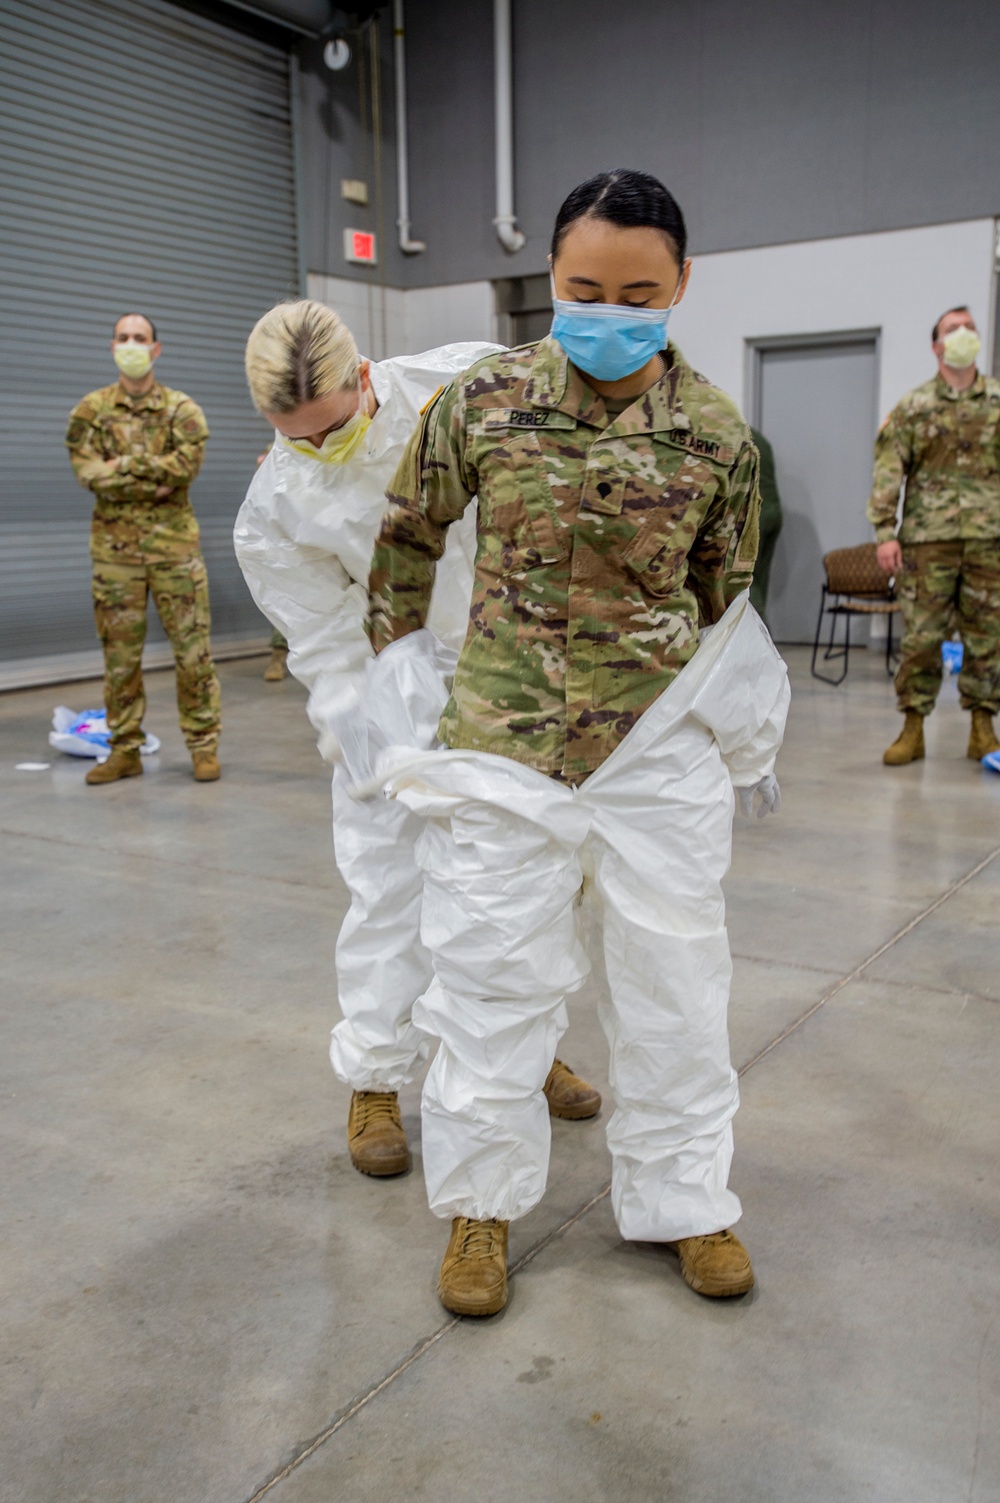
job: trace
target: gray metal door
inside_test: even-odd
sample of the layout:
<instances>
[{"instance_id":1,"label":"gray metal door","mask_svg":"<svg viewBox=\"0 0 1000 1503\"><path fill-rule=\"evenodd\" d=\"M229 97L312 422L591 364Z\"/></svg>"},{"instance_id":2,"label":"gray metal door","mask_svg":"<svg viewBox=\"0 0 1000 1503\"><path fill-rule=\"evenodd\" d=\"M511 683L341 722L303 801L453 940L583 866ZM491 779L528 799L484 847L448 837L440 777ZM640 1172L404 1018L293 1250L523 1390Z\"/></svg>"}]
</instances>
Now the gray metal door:
<instances>
[{"instance_id":1,"label":"gray metal door","mask_svg":"<svg viewBox=\"0 0 1000 1503\"><path fill-rule=\"evenodd\" d=\"M164 384L184 390L204 407L212 434L193 497L209 571L216 641L259 635L266 629L243 584L232 550L232 524L266 430L249 405L242 368L242 347L252 323L268 306L298 290L288 55L278 47L157 0L0 0L0 121L5 143L0 176L3 229L0 247L0 382L0 683L70 676L95 659L87 542L91 498L72 478L63 442L68 412L85 393L117 379L108 349L113 318L123 311L146 311L155 321L165 348L156 371Z\"/></svg>"},{"instance_id":2,"label":"gray metal door","mask_svg":"<svg viewBox=\"0 0 1000 1503\"><path fill-rule=\"evenodd\" d=\"M870 489L877 406L877 338L872 335L757 349L755 424L772 444L784 519L772 569L767 615L774 640L787 643L812 642L823 579L822 556L829 550L870 541L873 533L864 513Z\"/></svg>"}]
</instances>

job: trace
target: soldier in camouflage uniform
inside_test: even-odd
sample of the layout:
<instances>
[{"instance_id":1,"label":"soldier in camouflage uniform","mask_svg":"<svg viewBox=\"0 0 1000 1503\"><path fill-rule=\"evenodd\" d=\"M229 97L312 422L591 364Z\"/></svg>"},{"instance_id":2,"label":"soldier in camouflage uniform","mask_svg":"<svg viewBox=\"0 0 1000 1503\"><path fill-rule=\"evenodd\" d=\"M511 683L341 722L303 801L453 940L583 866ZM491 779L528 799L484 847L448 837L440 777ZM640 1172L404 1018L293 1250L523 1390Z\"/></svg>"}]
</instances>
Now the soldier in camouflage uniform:
<instances>
[{"instance_id":1,"label":"soldier in camouflage uniform","mask_svg":"<svg viewBox=\"0 0 1000 1503\"><path fill-rule=\"evenodd\" d=\"M940 374L905 396L890 414L876 439L874 481L867 515L875 527L880 566L895 577L905 628L896 683L899 708L905 715L903 731L882 758L887 765L902 765L924 757L923 719L934 707L942 676L941 647L956 621L965 650L958 684L962 706L971 712L972 722L967 754L974 761L1000 748L991 722L1000 707L1000 382L977 372L975 360L980 344L971 313L965 307L949 310L934 326L931 339ZM898 493L905 484L901 522L897 530Z\"/></svg>"},{"instance_id":2,"label":"soldier in camouflage uniform","mask_svg":"<svg viewBox=\"0 0 1000 1503\"><path fill-rule=\"evenodd\" d=\"M532 819L550 797L548 779L589 801L590 778L609 789L604 765L695 657L701 627L718 622L752 581L758 534L757 452L739 411L665 340L667 313L687 285L683 218L663 186L644 174L616 171L582 185L562 206L553 247L557 316L549 339L482 359L429 406L394 479L370 577L369 634L378 653L422 628L446 531L478 495L478 547L469 627L438 733L447 750L428 754L432 795L423 847L425 940L433 950L437 981L421 1001L419 1025L441 1042L423 1092L424 1165L432 1211L453 1221L438 1292L447 1308L471 1316L493 1313L506 1301L506 1225L535 1205L544 1187L549 1142L540 1097L543 1056L557 1043L561 1002L587 971L571 932L577 855ZM611 1003L606 1015L617 1109L607 1132L614 1160L613 1204L623 1236L665 1242L678 1252L686 1281L705 1295L743 1294L754 1282L747 1252L728 1229L740 1203L726 1187L736 1093L724 1022L729 972L720 883L729 860L732 790L714 735L701 724L658 749L660 794L636 816L612 802L601 808L602 836L587 848L603 903ZM744 772L748 794L768 792L786 683L782 664L764 766ZM455 793L448 777L472 779L476 794ZM734 697L754 698L754 677L742 676ZM780 663L756 616L746 624ZM583 312L588 331L577 339L575 311Z\"/></svg>"},{"instance_id":3,"label":"soldier in camouflage uniform","mask_svg":"<svg viewBox=\"0 0 1000 1503\"><path fill-rule=\"evenodd\" d=\"M91 532L95 618L105 658L105 704L111 744L111 756L88 773L86 782L100 784L140 774L145 704L141 665L150 592L175 655L178 711L197 781L215 781L220 775L216 751L220 730L220 691L211 656L209 596L198 525L189 501L189 486L201 467L208 431L203 412L188 396L156 383L151 366L161 350L152 324L144 315L130 314L117 320L111 349L122 374L118 383L87 395L71 413L66 440L77 480L96 495Z\"/></svg>"},{"instance_id":4,"label":"soldier in camouflage uniform","mask_svg":"<svg viewBox=\"0 0 1000 1503\"><path fill-rule=\"evenodd\" d=\"M696 652L699 626L713 623L752 581L757 542L757 452L733 402L689 367L674 344L667 347L665 371L652 387L614 417L551 336L539 344L491 356L446 390L426 413L388 493L391 506L372 565L370 633L376 651L423 625L446 529L478 493L479 541L469 631L439 732L444 744L511 757L572 785L594 772Z\"/></svg>"}]
</instances>

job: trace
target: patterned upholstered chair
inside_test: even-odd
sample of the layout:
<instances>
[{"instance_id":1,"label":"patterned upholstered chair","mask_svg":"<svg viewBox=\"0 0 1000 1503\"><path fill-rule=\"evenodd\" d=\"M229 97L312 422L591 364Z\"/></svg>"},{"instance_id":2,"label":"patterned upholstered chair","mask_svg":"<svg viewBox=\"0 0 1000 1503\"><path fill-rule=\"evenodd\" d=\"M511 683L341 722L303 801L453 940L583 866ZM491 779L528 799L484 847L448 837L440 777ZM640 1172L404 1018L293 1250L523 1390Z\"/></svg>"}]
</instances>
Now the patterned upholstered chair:
<instances>
[{"instance_id":1,"label":"patterned upholstered chair","mask_svg":"<svg viewBox=\"0 0 1000 1503\"><path fill-rule=\"evenodd\" d=\"M824 555L825 581L822 587L820 607L812 655L811 670L813 676L833 685L842 684L848 672L851 643L851 619L856 616L871 617L882 615L887 616L886 670L891 676L893 657L893 616L900 608L889 578L878 566L874 542L853 547L834 550ZM821 650L824 616L829 618L829 637L822 654L821 662L842 662L842 672L835 678L817 670L817 659ZM843 639L839 644L836 639L838 619L844 622Z\"/></svg>"}]
</instances>

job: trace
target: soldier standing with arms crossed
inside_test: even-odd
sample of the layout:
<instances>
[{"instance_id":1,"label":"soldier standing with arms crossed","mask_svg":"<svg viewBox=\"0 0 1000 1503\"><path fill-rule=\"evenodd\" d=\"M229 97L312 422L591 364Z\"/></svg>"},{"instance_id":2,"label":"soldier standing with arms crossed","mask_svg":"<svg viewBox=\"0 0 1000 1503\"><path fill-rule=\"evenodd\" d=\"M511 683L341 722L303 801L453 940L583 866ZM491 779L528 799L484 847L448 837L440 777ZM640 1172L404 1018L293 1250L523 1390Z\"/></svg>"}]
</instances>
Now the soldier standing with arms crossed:
<instances>
[{"instance_id":1,"label":"soldier standing with arms crossed","mask_svg":"<svg viewBox=\"0 0 1000 1503\"><path fill-rule=\"evenodd\" d=\"M876 530L878 565L895 576L905 624L901 662L895 681L899 708L906 715L902 733L883 755L885 765L896 766L924 758L923 719L934 707L942 676L941 647L956 618L965 651L958 684L962 706L973 716L967 755L975 761L1000 749L991 718L1000 708L1000 382L978 372L975 361L982 345L969 309L961 305L942 315L932 330L932 347L938 363L938 376L906 395L890 414L876 440L874 482L867 513ZM898 539L896 519L900 486L906 483Z\"/></svg>"},{"instance_id":2,"label":"soldier standing with arms crossed","mask_svg":"<svg viewBox=\"0 0 1000 1503\"><path fill-rule=\"evenodd\" d=\"M198 525L189 501L189 486L201 468L208 431L203 412L187 395L157 384L152 368L162 349L149 318L132 312L117 319L110 350L121 373L118 383L89 394L72 410L66 438L72 466L80 483L95 494L95 507L91 531L94 609L105 661L105 705L111 745L109 758L89 771L85 781L93 786L143 774L140 752L145 702L141 666L150 591L175 655L177 700L181 727L190 752L196 782L219 779L220 690L211 656L209 593Z\"/></svg>"}]
</instances>

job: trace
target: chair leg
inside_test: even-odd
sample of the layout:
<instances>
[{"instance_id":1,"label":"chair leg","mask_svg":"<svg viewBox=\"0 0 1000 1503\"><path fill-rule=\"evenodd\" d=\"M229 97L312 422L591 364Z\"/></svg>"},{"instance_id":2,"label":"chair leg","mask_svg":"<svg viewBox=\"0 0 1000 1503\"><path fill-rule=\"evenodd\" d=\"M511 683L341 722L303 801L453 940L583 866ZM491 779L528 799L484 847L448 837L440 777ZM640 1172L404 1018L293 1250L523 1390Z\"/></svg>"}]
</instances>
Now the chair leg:
<instances>
[{"instance_id":1,"label":"chair leg","mask_svg":"<svg viewBox=\"0 0 1000 1503\"><path fill-rule=\"evenodd\" d=\"M821 599L819 613L813 647L811 663L811 675L824 680L824 675L816 673L816 660L820 645L822 622L826 605L827 589L825 583L821 588Z\"/></svg>"},{"instance_id":2,"label":"chair leg","mask_svg":"<svg viewBox=\"0 0 1000 1503\"><path fill-rule=\"evenodd\" d=\"M831 610L831 629L829 642L824 657L825 661L842 657L846 660L844 669L837 678L829 678L825 680L833 686L839 686L846 676L850 645L850 612L842 612L845 622L845 642L843 648L836 648L835 643L837 616Z\"/></svg>"},{"instance_id":3,"label":"chair leg","mask_svg":"<svg viewBox=\"0 0 1000 1503\"><path fill-rule=\"evenodd\" d=\"M836 648L836 634L837 614L833 609L829 609L830 621L830 636L823 653L823 662L845 655L845 669L836 679L816 670L816 660L820 645L823 612L827 608L826 603L829 592L824 584L822 590L820 614L817 625L817 630L812 659L811 672L813 676L832 686L837 686L842 683L846 674L846 657L849 652L850 640L849 614L845 612L845 625L846 631L844 648Z\"/></svg>"}]
</instances>

